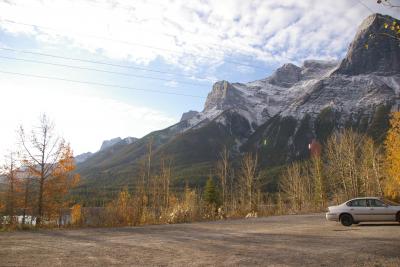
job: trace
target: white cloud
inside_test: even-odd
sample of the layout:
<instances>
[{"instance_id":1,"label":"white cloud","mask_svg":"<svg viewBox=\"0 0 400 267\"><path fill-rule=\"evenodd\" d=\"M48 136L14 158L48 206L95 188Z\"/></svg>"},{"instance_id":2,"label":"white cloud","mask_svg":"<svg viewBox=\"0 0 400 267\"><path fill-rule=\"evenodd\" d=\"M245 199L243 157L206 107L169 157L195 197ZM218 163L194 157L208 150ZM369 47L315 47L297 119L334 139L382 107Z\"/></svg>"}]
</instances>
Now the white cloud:
<instances>
[{"instance_id":1,"label":"white cloud","mask_svg":"<svg viewBox=\"0 0 400 267\"><path fill-rule=\"evenodd\" d=\"M352 39L358 25L371 12L356 1L343 0L329 1L308 0L303 1L291 0L272 1L210 0L200 1L196 0L182 1L173 0L157 1L139 0L135 1L115 0L84 1L80 0L49 0L15 1L0 1L1 19L1 28L14 33L30 35L45 43L54 42L64 43L67 38L73 46L95 52L100 50L105 55L114 59L128 59L136 63L147 64L159 57L171 64L177 65L189 72L201 67L221 64L223 59L233 53L255 58L269 64L283 63L289 61L298 62L310 57L335 58L343 56L344 50ZM38 29L4 22L4 19L40 25L62 30ZM377 11L395 14L395 10L380 8L374 1L365 3ZM101 36L107 39L91 38L94 36ZM124 41L115 42L109 39Z\"/></svg>"}]
</instances>

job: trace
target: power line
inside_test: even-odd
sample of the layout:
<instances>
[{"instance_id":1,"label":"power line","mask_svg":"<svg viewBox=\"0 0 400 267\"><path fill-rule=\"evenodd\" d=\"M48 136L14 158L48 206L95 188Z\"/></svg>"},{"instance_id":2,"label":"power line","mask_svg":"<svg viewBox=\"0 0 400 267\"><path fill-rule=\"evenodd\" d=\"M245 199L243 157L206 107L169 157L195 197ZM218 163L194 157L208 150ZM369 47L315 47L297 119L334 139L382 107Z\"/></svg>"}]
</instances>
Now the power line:
<instances>
[{"instance_id":1,"label":"power line","mask_svg":"<svg viewBox=\"0 0 400 267\"><path fill-rule=\"evenodd\" d=\"M185 55L183 54L191 55L197 58L201 58L214 60L214 57L195 54L193 53L187 53L180 51L171 49L156 47L157 46L148 45L137 43L106 37L83 33L74 33L82 36L86 36L92 38L100 39L109 41L116 42L134 46L138 46L150 49L159 50L174 53L180 54ZM66 29L58 29L50 27L33 24L20 22L15 21L6 19L0 19L0 21L5 21L3 22L10 23L25 26L35 27L39 29L45 29L55 31L60 31L60 30L64 31ZM265 68L263 67L253 65L230 60L223 60L224 62L229 64L242 66L265 70ZM58 33L54 33L57 35L62 37L66 35L63 35Z\"/></svg>"},{"instance_id":2,"label":"power line","mask_svg":"<svg viewBox=\"0 0 400 267\"><path fill-rule=\"evenodd\" d=\"M200 86L205 87L204 85L200 85L200 84L182 81L178 81L170 79L167 79L155 77L140 75L126 73L111 71L85 67L68 65L64 64L55 63L36 60L18 58L3 56L0 55L0 58L8 59L12 60L28 62L34 63L43 64L54 66L63 67L82 70L86 70L100 72L104 73L115 74L125 76L142 78L149 79L165 81L170 82L175 82L184 84L188 84L194 86Z\"/></svg>"},{"instance_id":3,"label":"power line","mask_svg":"<svg viewBox=\"0 0 400 267\"><path fill-rule=\"evenodd\" d=\"M377 13L377 12L373 10L361 0L355 0L362 5L371 12L373 13ZM386 19L386 17L383 17L385 21L392 23L391 22L391 21Z\"/></svg>"},{"instance_id":4,"label":"power line","mask_svg":"<svg viewBox=\"0 0 400 267\"><path fill-rule=\"evenodd\" d=\"M160 70L153 69L149 68L137 67L135 66L118 64L102 61L83 59L72 57L61 56L52 54L23 50L19 50L11 48L0 47L0 50L9 51L26 54L30 54L34 55L43 56L60 59L69 60L88 63L95 64L110 66L115 67L145 71L163 74L180 76L185 77L192 78L196 78L196 77L190 75L171 72ZM197 79L205 80L210 82L214 82L216 81L205 77L197 77L198 78Z\"/></svg>"},{"instance_id":5,"label":"power line","mask_svg":"<svg viewBox=\"0 0 400 267\"><path fill-rule=\"evenodd\" d=\"M374 11L364 3L360 0L357 0L357 2L364 6L364 7L373 13L377 13Z\"/></svg>"},{"instance_id":6,"label":"power line","mask_svg":"<svg viewBox=\"0 0 400 267\"><path fill-rule=\"evenodd\" d=\"M100 86L107 87L119 88L122 89L140 91L149 92L161 94L172 95L190 97L205 99L205 97L194 95L185 94L172 92L168 92L156 90L140 88L125 86L110 84L109 84L94 82L87 81L75 80L64 78L55 77L40 75L30 74L0 70L0 73L8 74L12 75L28 77L43 79L62 81L74 83L85 84Z\"/></svg>"}]
</instances>

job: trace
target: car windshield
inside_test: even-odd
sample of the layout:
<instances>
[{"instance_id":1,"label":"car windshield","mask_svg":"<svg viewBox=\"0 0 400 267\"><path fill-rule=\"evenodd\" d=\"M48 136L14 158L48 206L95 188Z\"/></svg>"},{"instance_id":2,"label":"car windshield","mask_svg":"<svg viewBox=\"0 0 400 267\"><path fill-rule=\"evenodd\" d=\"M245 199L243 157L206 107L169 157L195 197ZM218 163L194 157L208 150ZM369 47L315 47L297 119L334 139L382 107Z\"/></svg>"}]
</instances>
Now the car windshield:
<instances>
[{"instance_id":1,"label":"car windshield","mask_svg":"<svg viewBox=\"0 0 400 267\"><path fill-rule=\"evenodd\" d=\"M400 206L400 204L386 199L383 199L383 201L387 204L391 206Z\"/></svg>"}]
</instances>

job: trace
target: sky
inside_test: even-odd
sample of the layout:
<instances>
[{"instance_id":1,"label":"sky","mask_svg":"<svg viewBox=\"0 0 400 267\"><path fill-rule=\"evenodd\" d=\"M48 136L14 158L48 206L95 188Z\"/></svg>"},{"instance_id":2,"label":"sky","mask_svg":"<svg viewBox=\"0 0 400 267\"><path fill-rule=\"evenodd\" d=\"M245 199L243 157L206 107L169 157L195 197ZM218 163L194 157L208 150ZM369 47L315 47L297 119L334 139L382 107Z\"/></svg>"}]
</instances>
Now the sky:
<instances>
[{"instance_id":1,"label":"sky","mask_svg":"<svg viewBox=\"0 0 400 267\"><path fill-rule=\"evenodd\" d=\"M45 113L54 121L57 133L70 143L76 155L87 151L96 152L104 139L132 136L140 138L153 131L165 128L178 122L183 112L191 110L201 111L214 82L221 80L236 82L248 82L266 77L282 64L291 62L301 66L305 59L317 59L338 60L343 58L358 26L366 16L374 12L399 16L399 11L378 5L375 0L339 0L331 1L309 0L256 0L252 1L234 0L75 0L0 0L0 125L0 156L17 149L17 129L20 124L29 129L38 123L40 115Z\"/></svg>"}]
</instances>

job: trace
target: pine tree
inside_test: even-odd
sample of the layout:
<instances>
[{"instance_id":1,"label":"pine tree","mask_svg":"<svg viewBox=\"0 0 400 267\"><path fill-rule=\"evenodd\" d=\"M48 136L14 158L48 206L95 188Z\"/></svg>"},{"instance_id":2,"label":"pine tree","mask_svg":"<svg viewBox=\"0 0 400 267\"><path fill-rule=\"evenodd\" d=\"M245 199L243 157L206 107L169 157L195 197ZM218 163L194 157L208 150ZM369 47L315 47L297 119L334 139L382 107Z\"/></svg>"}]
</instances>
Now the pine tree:
<instances>
[{"instance_id":1,"label":"pine tree","mask_svg":"<svg viewBox=\"0 0 400 267\"><path fill-rule=\"evenodd\" d=\"M204 199L206 203L210 205L214 205L218 206L219 204L219 198L217 190L213 180L211 177L209 177L206 183L204 191Z\"/></svg>"}]
</instances>

